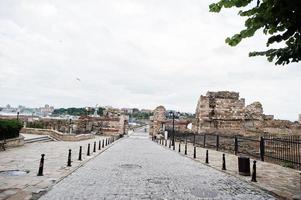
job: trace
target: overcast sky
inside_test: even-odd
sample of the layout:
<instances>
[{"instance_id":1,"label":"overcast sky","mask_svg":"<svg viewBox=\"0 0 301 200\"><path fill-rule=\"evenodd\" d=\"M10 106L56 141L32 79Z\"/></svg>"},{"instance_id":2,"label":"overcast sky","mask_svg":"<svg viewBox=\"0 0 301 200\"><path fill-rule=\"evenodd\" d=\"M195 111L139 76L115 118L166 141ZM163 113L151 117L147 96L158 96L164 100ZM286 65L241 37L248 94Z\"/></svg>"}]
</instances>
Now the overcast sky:
<instances>
[{"instance_id":1,"label":"overcast sky","mask_svg":"<svg viewBox=\"0 0 301 200\"><path fill-rule=\"evenodd\" d=\"M208 12L208 5L215 0L55 0L0 0L0 105L23 105L37 107L48 104L58 107L109 105L117 107L133 107L154 109L156 105L163 105L168 109L175 109L194 113L199 96L209 91L227 90L240 92L240 96L246 99L246 103L257 101L262 102L265 114L274 114L276 118L295 120L301 111L300 99L301 95L301 63L284 66L276 66L262 58L248 58L248 51L265 49L266 38L259 34L235 47L227 46L224 42L225 38L243 29L243 19L237 16L237 11L230 10L217 14Z\"/></svg>"}]
</instances>

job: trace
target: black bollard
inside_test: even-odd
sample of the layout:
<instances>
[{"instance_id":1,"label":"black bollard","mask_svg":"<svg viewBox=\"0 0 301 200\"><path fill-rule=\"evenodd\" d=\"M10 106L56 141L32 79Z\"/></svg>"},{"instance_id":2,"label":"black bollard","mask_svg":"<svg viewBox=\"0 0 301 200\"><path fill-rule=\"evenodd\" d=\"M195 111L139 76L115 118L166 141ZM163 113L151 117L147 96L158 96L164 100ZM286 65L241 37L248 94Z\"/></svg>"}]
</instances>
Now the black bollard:
<instances>
[{"instance_id":1,"label":"black bollard","mask_svg":"<svg viewBox=\"0 0 301 200\"><path fill-rule=\"evenodd\" d=\"M181 150L181 142L180 140L179 145L178 151L180 154Z\"/></svg>"},{"instance_id":2,"label":"black bollard","mask_svg":"<svg viewBox=\"0 0 301 200\"><path fill-rule=\"evenodd\" d=\"M79 155L78 160L81 161L82 159L82 146L80 146L79 153Z\"/></svg>"},{"instance_id":3,"label":"black bollard","mask_svg":"<svg viewBox=\"0 0 301 200\"><path fill-rule=\"evenodd\" d=\"M209 164L209 153L207 149L206 152L206 164Z\"/></svg>"},{"instance_id":4,"label":"black bollard","mask_svg":"<svg viewBox=\"0 0 301 200\"><path fill-rule=\"evenodd\" d=\"M44 158L45 154L41 154L41 156L39 168L37 176L43 176L43 172L44 162Z\"/></svg>"},{"instance_id":5,"label":"black bollard","mask_svg":"<svg viewBox=\"0 0 301 200\"><path fill-rule=\"evenodd\" d=\"M176 146L175 142L173 142L174 146L173 144L173 150L175 150L175 144Z\"/></svg>"},{"instance_id":6,"label":"black bollard","mask_svg":"<svg viewBox=\"0 0 301 200\"><path fill-rule=\"evenodd\" d=\"M108 144L107 138L106 137L106 142L105 146L109 145Z\"/></svg>"},{"instance_id":7,"label":"black bollard","mask_svg":"<svg viewBox=\"0 0 301 200\"><path fill-rule=\"evenodd\" d=\"M194 146L194 151L193 158L196 159L196 146Z\"/></svg>"},{"instance_id":8,"label":"black bollard","mask_svg":"<svg viewBox=\"0 0 301 200\"><path fill-rule=\"evenodd\" d=\"M70 167L71 165L71 149L69 149L68 157L67 166Z\"/></svg>"},{"instance_id":9,"label":"black bollard","mask_svg":"<svg viewBox=\"0 0 301 200\"><path fill-rule=\"evenodd\" d=\"M88 156L90 156L90 144L88 144L87 155Z\"/></svg>"},{"instance_id":10,"label":"black bollard","mask_svg":"<svg viewBox=\"0 0 301 200\"><path fill-rule=\"evenodd\" d=\"M222 170L226 170L226 163L225 158L225 154L223 154L222 157Z\"/></svg>"},{"instance_id":11,"label":"black bollard","mask_svg":"<svg viewBox=\"0 0 301 200\"><path fill-rule=\"evenodd\" d=\"M98 150L101 150L101 140L99 140Z\"/></svg>"},{"instance_id":12,"label":"black bollard","mask_svg":"<svg viewBox=\"0 0 301 200\"><path fill-rule=\"evenodd\" d=\"M169 140L169 148L171 148L171 140Z\"/></svg>"},{"instance_id":13,"label":"black bollard","mask_svg":"<svg viewBox=\"0 0 301 200\"><path fill-rule=\"evenodd\" d=\"M94 145L93 152L96 152L96 142L95 140Z\"/></svg>"},{"instance_id":14,"label":"black bollard","mask_svg":"<svg viewBox=\"0 0 301 200\"><path fill-rule=\"evenodd\" d=\"M185 144L185 149L184 154L187 155L187 140Z\"/></svg>"},{"instance_id":15,"label":"black bollard","mask_svg":"<svg viewBox=\"0 0 301 200\"><path fill-rule=\"evenodd\" d=\"M104 145L105 143L103 138L102 144L102 148L104 148Z\"/></svg>"},{"instance_id":16,"label":"black bollard","mask_svg":"<svg viewBox=\"0 0 301 200\"><path fill-rule=\"evenodd\" d=\"M167 139L165 139L165 146L167 146Z\"/></svg>"},{"instance_id":17,"label":"black bollard","mask_svg":"<svg viewBox=\"0 0 301 200\"><path fill-rule=\"evenodd\" d=\"M253 182L257 182L256 177L256 160L253 161L253 166L252 177L251 181Z\"/></svg>"}]
</instances>

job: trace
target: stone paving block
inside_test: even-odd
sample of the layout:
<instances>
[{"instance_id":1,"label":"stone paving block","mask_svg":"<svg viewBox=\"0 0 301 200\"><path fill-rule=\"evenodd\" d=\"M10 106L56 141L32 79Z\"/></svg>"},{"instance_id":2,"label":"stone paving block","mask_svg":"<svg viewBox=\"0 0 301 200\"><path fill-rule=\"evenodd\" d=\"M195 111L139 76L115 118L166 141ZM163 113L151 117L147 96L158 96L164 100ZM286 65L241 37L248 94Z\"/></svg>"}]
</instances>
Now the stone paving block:
<instances>
[{"instance_id":1,"label":"stone paving block","mask_svg":"<svg viewBox=\"0 0 301 200\"><path fill-rule=\"evenodd\" d=\"M189 158L180 155L151 141L148 137L147 133L134 133L131 137L124 139L117 143L105 152L83 166L54 186L51 190L41 197L41 200L78 199L168 199L246 199L258 200L275 199L274 197L242 180L214 169L205 165L196 162Z\"/></svg>"},{"instance_id":2,"label":"stone paving block","mask_svg":"<svg viewBox=\"0 0 301 200\"><path fill-rule=\"evenodd\" d=\"M0 152L0 171L11 170L29 170L28 174L21 176L12 176L0 175L0 200L8 198L25 199L33 193L37 193L41 190L44 190L55 183L63 177L67 176L70 172L89 160L93 158L101 152L105 151L106 148L93 154L89 157L85 156L86 147L88 143L92 143L101 139L106 138L97 136L95 139L72 142L57 141L47 142L28 143L21 147L8 149L5 151ZM44 176L37 176L38 169L41 156L41 153L45 153L44 172ZM72 149L72 167L66 167L68 154L68 149ZM81 162L77 161L79 148L80 145L83 146L83 161ZM9 191L12 189L19 189L16 194L5 195L5 191Z\"/></svg>"}]
</instances>

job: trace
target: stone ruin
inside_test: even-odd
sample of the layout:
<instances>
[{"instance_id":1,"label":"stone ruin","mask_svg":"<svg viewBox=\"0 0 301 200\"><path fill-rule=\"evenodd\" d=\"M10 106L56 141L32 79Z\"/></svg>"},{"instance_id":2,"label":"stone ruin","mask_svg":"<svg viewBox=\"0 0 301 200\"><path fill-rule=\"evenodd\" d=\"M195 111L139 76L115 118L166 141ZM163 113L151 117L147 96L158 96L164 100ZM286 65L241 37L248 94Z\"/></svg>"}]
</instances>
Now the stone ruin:
<instances>
[{"instance_id":1,"label":"stone ruin","mask_svg":"<svg viewBox=\"0 0 301 200\"><path fill-rule=\"evenodd\" d=\"M87 116L83 116L76 120L56 119L47 119L43 118L38 121L43 124L43 128L48 129L52 129L66 134L70 133L77 134L86 134L91 133L101 135L114 135L127 134L129 127L128 123L129 121L128 116L124 115L104 115L106 116L95 117Z\"/></svg>"},{"instance_id":2,"label":"stone ruin","mask_svg":"<svg viewBox=\"0 0 301 200\"><path fill-rule=\"evenodd\" d=\"M126 134L128 131L129 126L128 124L128 120L129 122L128 116L123 115L117 116L110 116L112 117L105 115L107 116L96 117L92 117L86 116L80 117L76 124L74 128L74 132L77 133L93 133L103 135L113 135Z\"/></svg>"},{"instance_id":3,"label":"stone ruin","mask_svg":"<svg viewBox=\"0 0 301 200\"><path fill-rule=\"evenodd\" d=\"M254 132L269 133L283 134L290 133L301 133L301 129L300 124L288 121L289 120L275 120L273 115L265 115L263 112L263 108L261 102L255 102L249 105L245 105L245 98L240 98L238 92L221 91L215 92L209 92L205 96L201 95L198 101L196 111L196 118L193 124L193 131L216 131L223 132L240 133L245 134Z\"/></svg>"},{"instance_id":4,"label":"stone ruin","mask_svg":"<svg viewBox=\"0 0 301 200\"><path fill-rule=\"evenodd\" d=\"M248 105L245 104L245 99L240 97L239 92L221 91L214 92L208 91L205 96L201 95L198 101L194 120L184 119L175 119L175 130L181 132L214 133L231 134L254 135L262 135L266 134L273 135L301 135L301 113L299 116L299 122L292 122L288 120L284 120L274 119L274 115L264 115L262 103L256 101ZM172 129L172 119L166 119L166 110L163 106L159 106L154 110L154 114L150 119L150 134L153 136L164 132L165 129ZM188 125L192 122L192 130L188 129Z\"/></svg>"},{"instance_id":5,"label":"stone ruin","mask_svg":"<svg viewBox=\"0 0 301 200\"><path fill-rule=\"evenodd\" d=\"M149 131L150 135L154 136L158 134L158 133L162 133L165 129L164 124L166 120L166 108L165 110L164 106L158 106L153 112L153 116L150 117L150 126Z\"/></svg>"},{"instance_id":6,"label":"stone ruin","mask_svg":"<svg viewBox=\"0 0 301 200\"><path fill-rule=\"evenodd\" d=\"M165 130L171 130L173 126L173 120L171 119L167 119L166 117L167 113L165 108L163 106L159 106L153 111L153 115L150 119L150 135L154 136L161 133L162 135ZM175 119L174 124L174 130L177 131L181 132L185 132L188 130L187 127L191 122L190 120L182 119Z\"/></svg>"}]
</instances>

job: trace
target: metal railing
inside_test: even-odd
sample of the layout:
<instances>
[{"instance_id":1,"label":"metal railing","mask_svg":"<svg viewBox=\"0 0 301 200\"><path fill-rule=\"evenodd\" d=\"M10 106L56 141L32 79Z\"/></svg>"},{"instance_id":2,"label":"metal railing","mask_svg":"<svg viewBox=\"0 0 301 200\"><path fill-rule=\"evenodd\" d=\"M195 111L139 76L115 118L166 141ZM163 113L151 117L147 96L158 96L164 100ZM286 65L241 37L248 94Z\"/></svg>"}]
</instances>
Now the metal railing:
<instances>
[{"instance_id":1,"label":"metal railing","mask_svg":"<svg viewBox=\"0 0 301 200\"><path fill-rule=\"evenodd\" d=\"M260 159L262 161L267 161L282 165L288 167L299 169L301 169L301 136L279 136L251 137L236 135L229 135L201 133L195 134L190 132L188 133L175 131L175 139L178 141L186 141L190 143L195 143L195 145L201 147L235 154L236 155L246 155L256 159ZM172 131L168 130L170 136L172 135Z\"/></svg>"}]
</instances>

